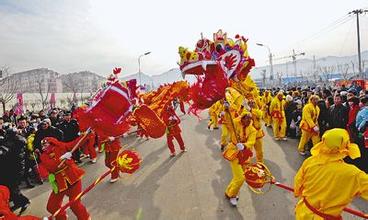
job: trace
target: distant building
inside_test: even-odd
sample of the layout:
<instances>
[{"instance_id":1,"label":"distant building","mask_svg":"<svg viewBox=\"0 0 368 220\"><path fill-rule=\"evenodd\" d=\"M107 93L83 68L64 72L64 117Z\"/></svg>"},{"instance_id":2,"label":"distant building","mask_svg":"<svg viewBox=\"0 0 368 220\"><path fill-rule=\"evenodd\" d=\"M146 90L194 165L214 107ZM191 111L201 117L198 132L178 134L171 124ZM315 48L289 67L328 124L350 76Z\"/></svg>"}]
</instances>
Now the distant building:
<instances>
[{"instance_id":1,"label":"distant building","mask_svg":"<svg viewBox=\"0 0 368 220\"><path fill-rule=\"evenodd\" d=\"M8 76L0 80L4 82L2 85L3 89L7 87L6 83L11 83L16 85L16 91L24 93L39 93L40 89L44 92L57 93L62 91L62 84L59 78L60 74L54 71L50 70L46 68L42 68L38 69L35 69L27 71L16 73ZM1 87L0 90L1 92Z\"/></svg>"},{"instance_id":2,"label":"distant building","mask_svg":"<svg viewBox=\"0 0 368 220\"><path fill-rule=\"evenodd\" d=\"M89 71L80 71L82 72L71 73L64 75L60 75L60 79L62 82L62 92L65 93L90 93L96 91L105 80L105 78L94 73Z\"/></svg>"}]
</instances>

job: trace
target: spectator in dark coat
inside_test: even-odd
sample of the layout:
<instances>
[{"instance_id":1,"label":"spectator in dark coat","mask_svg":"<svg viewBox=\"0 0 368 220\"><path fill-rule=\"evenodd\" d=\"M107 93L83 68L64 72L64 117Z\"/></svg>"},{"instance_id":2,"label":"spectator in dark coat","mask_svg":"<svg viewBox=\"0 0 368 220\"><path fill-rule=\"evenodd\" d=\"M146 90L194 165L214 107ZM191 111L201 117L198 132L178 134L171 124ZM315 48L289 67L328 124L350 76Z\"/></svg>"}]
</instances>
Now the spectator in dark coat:
<instances>
[{"instance_id":1,"label":"spectator in dark coat","mask_svg":"<svg viewBox=\"0 0 368 220\"><path fill-rule=\"evenodd\" d=\"M329 129L338 128L346 129L346 128L348 121L348 107L344 106L342 102L342 97L338 94L337 93L334 97L334 105L332 105L329 109Z\"/></svg>"},{"instance_id":2,"label":"spectator in dark coat","mask_svg":"<svg viewBox=\"0 0 368 220\"><path fill-rule=\"evenodd\" d=\"M49 118L51 122L51 126L57 127L59 123L59 119L57 110L55 109L51 111L50 116Z\"/></svg>"},{"instance_id":3,"label":"spectator in dark coat","mask_svg":"<svg viewBox=\"0 0 368 220\"><path fill-rule=\"evenodd\" d=\"M35 149L36 149L40 152L42 152L42 150L41 141L46 137L53 137L61 141L63 140L63 133L60 129L54 128L56 127L51 126L51 121L48 119L44 119L40 124L37 131L35 135L34 143Z\"/></svg>"},{"instance_id":4,"label":"spectator in dark coat","mask_svg":"<svg viewBox=\"0 0 368 220\"><path fill-rule=\"evenodd\" d=\"M294 136L290 133L292 133L290 130L290 124L291 126L293 112L297 109L297 105L294 101L292 97L293 96L287 95L286 98L285 110L285 114L287 126L287 130L286 130L288 138L289 137Z\"/></svg>"},{"instance_id":5,"label":"spectator in dark coat","mask_svg":"<svg viewBox=\"0 0 368 220\"><path fill-rule=\"evenodd\" d=\"M2 168L0 172L0 185L4 185L8 187L11 193L10 198L13 201L14 205L12 208L14 210L22 207L21 212L22 212L27 208L30 203L27 197L22 194L19 189L19 185L25 171L25 155L24 151L26 142L25 138L17 134L15 128L10 127L5 129L5 134L3 131L2 137L0 141L0 167Z\"/></svg>"},{"instance_id":6,"label":"spectator in dark coat","mask_svg":"<svg viewBox=\"0 0 368 220\"><path fill-rule=\"evenodd\" d=\"M321 137L328 128L328 124L329 112L328 108L324 99L320 99L317 104L320 110L320 113L318 119L318 123L320 131L320 135Z\"/></svg>"},{"instance_id":7,"label":"spectator in dark coat","mask_svg":"<svg viewBox=\"0 0 368 220\"><path fill-rule=\"evenodd\" d=\"M79 137L79 131L80 131L78 122L74 119L71 118L71 112L67 111L64 113L63 120L59 125L58 127L63 133L64 137L63 141L65 142L69 142L74 140ZM77 151L73 152L73 158L77 163L81 163L82 162L80 158L81 158L81 154L80 150L75 150Z\"/></svg>"}]
</instances>

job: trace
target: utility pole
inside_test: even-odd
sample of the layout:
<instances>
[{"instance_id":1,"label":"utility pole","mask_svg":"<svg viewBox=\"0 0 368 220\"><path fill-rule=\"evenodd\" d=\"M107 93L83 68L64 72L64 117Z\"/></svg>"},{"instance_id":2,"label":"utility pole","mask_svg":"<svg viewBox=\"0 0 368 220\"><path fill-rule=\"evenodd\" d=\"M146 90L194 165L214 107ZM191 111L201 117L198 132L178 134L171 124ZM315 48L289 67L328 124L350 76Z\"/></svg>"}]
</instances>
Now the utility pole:
<instances>
[{"instance_id":1,"label":"utility pole","mask_svg":"<svg viewBox=\"0 0 368 220\"><path fill-rule=\"evenodd\" d=\"M269 53L269 57L270 69L270 81L272 81L274 77L273 74L274 74L273 71L273 59L272 61L273 56L271 52L270 47L264 44L260 43L256 43L257 46L266 47Z\"/></svg>"},{"instance_id":2,"label":"utility pole","mask_svg":"<svg viewBox=\"0 0 368 220\"><path fill-rule=\"evenodd\" d=\"M367 13L368 11L368 10L358 9L356 10L352 10L354 11L349 12L349 14L354 14L356 15L357 23L357 35L358 51L358 58L359 74L358 74L361 78L362 74L361 57L361 52L360 35L360 31L359 16L360 14Z\"/></svg>"}]
</instances>

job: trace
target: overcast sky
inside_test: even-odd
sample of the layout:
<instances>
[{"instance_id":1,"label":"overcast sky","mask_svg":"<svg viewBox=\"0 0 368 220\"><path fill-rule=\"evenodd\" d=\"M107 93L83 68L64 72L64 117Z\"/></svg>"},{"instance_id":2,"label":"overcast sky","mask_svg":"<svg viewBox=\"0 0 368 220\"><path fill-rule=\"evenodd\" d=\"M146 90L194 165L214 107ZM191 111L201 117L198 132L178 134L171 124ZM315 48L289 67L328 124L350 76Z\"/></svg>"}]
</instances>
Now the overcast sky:
<instances>
[{"instance_id":1,"label":"overcast sky","mask_svg":"<svg viewBox=\"0 0 368 220\"><path fill-rule=\"evenodd\" d=\"M0 0L0 66L10 66L13 72L42 67L46 67L62 73L90 70L106 76L114 66L122 66L124 74L130 74L138 71L137 57L143 53L152 50L152 54L142 58L142 71L150 75L159 74L177 66L178 56L177 51L178 45L193 48L201 32L209 38L221 27L230 37L238 33L249 38L249 52L259 66L267 64L267 49L255 45L256 41L269 45L276 57L287 56L294 47L297 52L306 52L309 57L313 55L319 57L327 55L350 55L356 53L356 20L343 17L353 9L368 7L368 0L259 0L255 1L241 0L224 1L204 0L188 0L184 1L168 0L136 0L132 1L116 0L52 0L48 1L34 0ZM368 49L368 15L361 17L362 37L362 50Z\"/></svg>"}]
</instances>

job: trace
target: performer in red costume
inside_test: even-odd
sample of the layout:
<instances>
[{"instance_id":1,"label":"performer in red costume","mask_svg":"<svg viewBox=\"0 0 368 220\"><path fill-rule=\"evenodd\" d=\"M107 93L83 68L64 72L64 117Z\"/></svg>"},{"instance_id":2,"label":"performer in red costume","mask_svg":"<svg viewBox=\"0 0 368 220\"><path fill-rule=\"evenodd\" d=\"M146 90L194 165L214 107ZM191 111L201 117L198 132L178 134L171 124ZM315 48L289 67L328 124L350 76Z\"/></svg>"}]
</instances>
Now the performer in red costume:
<instances>
[{"instance_id":1,"label":"performer in red costume","mask_svg":"<svg viewBox=\"0 0 368 220\"><path fill-rule=\"evenodd\" d=\"M70 152L76 143L75 141L66 143L61 142L56 139L51 137L47 137L41 141L43 152L40 157L42 166L49 172L49 181L53 188L48 200L47 209L52 214L56 212L62 205L63 199L65 195L69 197L69 200L72 200L78 196L82 191L82 185L81 180L85 170L80 169L71 158L73 154ZM71 205L71 209L76 216L78 220L89 220L90 216L85 207L79 199ZM59 213L55 216L56 220L66 220L67 218L66 211Z\"/></svg>"},{"instance_id":2,"label":"performer in red costume","mask_svg":"<svg viewBox=\"0 0 368 220\"><path fill-rule=\"evenodd\" d=\"M121 144L119 138L109 137L107 138L107 142L105 142L105 166L111 169L116 165L116 160L120 150L121 146ZM119 178L119 169L114 169L111 174L110 184L116 182Z\"/></svg>"},{"instance_id":3,"label":"performer in red costume","mask_svg":"<svg viewBox=\"0 0 368 220\"><path fill-rule=\"evenodd\" d=\"M91 163L96 163L97 161L97 155L95 147L96 140L96 136L95 132L92 131L91 133L87 134L86 140L84 145L83 146L83 151L85 155L88 155L91 160Z\"/></svg>"},{"instance_id":4,"label":"performer in red costume","mask_svg":"<svg viewBox=\"0 0 368 220\"><path fill-rule=\"evenodd\" d=\"M175 150L173 142L174 137L175 138L179 144L180 148L182 152L186 152L186 149L181 134L181 130L179 126L180 122L180 118L176 115L174 108L173 108L170 103L166 108L166 110L163 114L163 120L165 123L167 127L167 133L166 131L167 137L167 141L168 147L170 151L170 156L175 156Z\"/></svg>"},{"instance_id":5,"label":"performer in red costume","mask_svg":"<svg viewBox=\"0 0 368 220\"><path fill-rule=\"evenodd\" d=\"M9 206L10 192L8 188L6 186L0 185L0 219L3 220L40 220L42 219L37 217L31 216L18 216L12 212L11 211Z\"/></svg>"}]
</instances>

